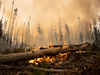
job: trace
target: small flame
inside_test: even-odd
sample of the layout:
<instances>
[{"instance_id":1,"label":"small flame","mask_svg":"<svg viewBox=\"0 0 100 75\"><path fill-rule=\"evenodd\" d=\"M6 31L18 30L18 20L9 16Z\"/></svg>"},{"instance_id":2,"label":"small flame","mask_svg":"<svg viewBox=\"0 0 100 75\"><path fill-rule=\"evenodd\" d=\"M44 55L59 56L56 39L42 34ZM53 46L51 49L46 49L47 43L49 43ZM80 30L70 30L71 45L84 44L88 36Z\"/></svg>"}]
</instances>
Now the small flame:
<instances>
[{"instance_id":1,"label":"small flame","mask_svg":"<svg viewBox=\"0 0 100 75\"><path fill-rule=\"evenodd\" d=\"M64 45L62 46L68 46L69 47L67 43L65 42L67 41L63 41Z\"/></svg>"},{"instance_id":2,"label":"small flame","mask_svg":"<svg viewBox=\"0 0 100 75\"><path fill-rule=\"evenodd\" d=\"M38 65L38 63L35 63L35 65Z\"/></svg>"},{"instance_id":3,"label":"small flame","mask_svg":"<svg viewBox=\"0 0 100 75\"><path fill-rule=\"evenodd\" d=\"M31 51L39 50L41 49L31 49Z\"/></svg>"},{"instance_id":4,"label":"small flame","mask_svg":"<svg viewBox=\"0 0 100 75\"><path fill-rule=\"evenodd\" d=\"M51 44L51 47L49 48L54 48Z\"/></svg>"},{"instance_id":5,"label":"small flame","mask_svg":"<svg viewBox=\"0 0 100 75\"><path fill-rule=\"evenodd\" d=\"M29 63L34 63L34 60L30 60Z\"/></svg>"},{"instance_id":6,"label":"small flame","mask_svg":"<svg viewBox=\"0 0 100 75\"><path fill-rule=\"evenodd\" d=\"M50 45L51 47L49 48L54 48L52 43L50 43Z\"/></svg>"}]
</instances>

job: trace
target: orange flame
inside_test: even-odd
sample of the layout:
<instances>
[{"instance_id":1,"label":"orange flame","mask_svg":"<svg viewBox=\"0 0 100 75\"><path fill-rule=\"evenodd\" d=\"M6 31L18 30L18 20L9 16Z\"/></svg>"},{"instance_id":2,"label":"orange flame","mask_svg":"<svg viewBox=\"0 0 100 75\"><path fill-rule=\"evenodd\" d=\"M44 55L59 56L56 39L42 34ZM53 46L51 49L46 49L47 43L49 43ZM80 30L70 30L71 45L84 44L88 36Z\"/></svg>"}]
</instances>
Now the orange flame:
<instances>
[{"instance_id":1,"label":"orange flame","mask_svg":"<svg viewBox=\"0 0 100 75\"><path fill-rule=\"evenodd\" d=\"M50 43L50 45L51 47L49 48L54 48L52 43Z\"/></svg>"},{"instance_id":2,"label":"orange flame","mask_svg":"<svg viewBox=\"0 0 100 75\"><path fill-rule=\"evenodd\" d=\"M31 51L39 50L41 49L31 49Z\"/></svg>"},{"instance_id":3,"label":"orange flame","mask_svg":"<svg viewBox=\"0 0 100 75\"><path fill-rule=\"evenodd\" d=\"M39 58L35 58L34 60L30 60L29 63L36 63L34 64L37 65L39 64L35 64L38 62L42 62L43 61L48 62L52 62L53 63L58 56L59 55L54 55L56 56L47 56L46 58L46 56ZM61 54L63 53L61 53L59 58L58 61L62 61L67 59L67 57L68 53L71 53L69 52L65 53Z\"/></svg>"},{"instance_id":4,"label":"orange flame","mask_svg":"<svg viewBox=\"0 0 100 75\"><path fill-rule=\"evenodd\" d=\"M52 62L53 63L58 56L59 55L54 55L56 56L46 56L39 58L35 58L34 60L30 60L29 63L35 63L35 65L38 65L37 61L38 62L42 62L43 61L48 62ZM67 55L71 52L70 51L66 53L60 53L60 57L59 57L58 61L62 61L67 59ZM63 41L64 43L63 47L64 46L68 46L69 47L65 41ZM38 50L40 49L31 49L31 51ZM51 42L51 47L49 48L54 48Z\"/></svg>"},{"instance_id":5,"label":"orange flame","mask_svg":"<svg viewBox=\"0 0 100 75\"><path fill-rule=\"evenodd\" d=\"M68 46L69 47L67 43L65 42L67 41L63 41L64 45L62 46Z\"/></svg>"}]
</instances>

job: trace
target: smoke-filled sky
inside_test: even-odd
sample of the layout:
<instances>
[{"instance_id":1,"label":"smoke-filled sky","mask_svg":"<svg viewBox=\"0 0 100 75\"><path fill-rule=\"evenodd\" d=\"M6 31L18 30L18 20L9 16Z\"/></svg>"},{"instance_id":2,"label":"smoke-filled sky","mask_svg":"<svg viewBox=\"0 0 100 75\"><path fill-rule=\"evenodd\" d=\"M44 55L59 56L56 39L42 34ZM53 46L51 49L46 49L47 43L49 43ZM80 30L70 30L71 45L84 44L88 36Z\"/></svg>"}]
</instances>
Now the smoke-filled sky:
<instances>
[{"instance_id":1,"label":"smoke-filled sky","mask_svg":"<svg viewBox=\"0 0 100 75\"><path fill-rule=\"evenodd\" d=\"M49 29L48 29L52 24L57 26L59 23L59 18L61 18L61 22L62 26L63 29L66 22L67 24L73 26L76 22L77 24L78 18L79 16L81 20L91 20L95 17L98 17L100 10L100 0L15 0L14 3L14 8L18 8L18 12L17 19L16 19L18 23L18 26L22 26L23 22L27 22L29 19L29 15L31 18L30 22L31 26L31 30L35 31L34 32L34 34L36 30L35 30L38 25L39 22L40 24L43 29L45 36L47 36L47 33ZM3 9L5 6L5 16L8 21L9 24L9 20L11 12L12 4L13 0L1 0L1 9L2 7L1 11L1 13Z\"/></svg>"},{"instance_id":2,"label":"smoke-filled sky","mask_svg":"<svg viewBox=\"0 0 100 75\"><path fill-rule=\"evenodd\" d=\"M60 16L62 20L66 22L66 23L71 25L74 22L76 22L78 16L82 19L91 19L89 18L93 17L98 14L100 6L100 0L15 0L14 3L14 8L18 8L18 19L17 17L18 22L28 21L30 15L31 17L31 26L35 26L39 23L44 26L47 26L53 23L52 22L52 20L54 24L57 24L59 20L59 18ZM2 9L5 5L6 14L6 18L9 19L10 17L12 5L13 0L1 0L2 5L1 3L1 5Z\"/></svg>"}]
</instances>

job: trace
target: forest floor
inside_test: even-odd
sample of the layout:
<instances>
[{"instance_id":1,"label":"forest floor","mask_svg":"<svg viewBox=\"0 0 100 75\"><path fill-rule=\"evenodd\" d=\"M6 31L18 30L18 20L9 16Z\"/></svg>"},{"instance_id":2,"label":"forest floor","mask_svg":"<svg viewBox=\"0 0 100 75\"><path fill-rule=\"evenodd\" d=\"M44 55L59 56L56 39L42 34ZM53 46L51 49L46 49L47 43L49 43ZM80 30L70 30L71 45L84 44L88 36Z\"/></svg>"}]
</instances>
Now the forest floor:
<instances>
[{"instance_id":1,"label":"forest floor","mask_svg":"<svg viewBox=\"0 0 100 75\"><path fill-rule=\"evenodd\" d=\"M57 65L50 65L46 62L42 62L38 64L40 65L37 66L34 64L27 63L29 62L29 60L23 61L17 62L19 63L4 64L0 64L0 75L100 75L100 46L99 48L98 44L93 44L84 49L85 53L84 53L81 51L71 53L67 58L67 60L63 61L61 61L57 62ZM4 51L6 52L2 52L2 54L6 54L10 52L9 50ZM17 51L13 52L14 53L16 53L20 51L15 50ZM21 52L25 51L23 50L21 51L20 52Z\"/></svg>"}]
</instances>

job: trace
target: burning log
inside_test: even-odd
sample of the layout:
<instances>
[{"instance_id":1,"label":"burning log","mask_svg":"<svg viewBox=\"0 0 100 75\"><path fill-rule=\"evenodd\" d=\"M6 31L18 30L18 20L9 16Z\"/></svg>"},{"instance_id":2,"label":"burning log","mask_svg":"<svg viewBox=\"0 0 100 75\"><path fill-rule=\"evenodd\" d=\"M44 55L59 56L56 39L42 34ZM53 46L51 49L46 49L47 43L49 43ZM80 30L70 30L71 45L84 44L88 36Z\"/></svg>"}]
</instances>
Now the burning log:
<instances>
[{"instance_id":1,"label":"burning log","mask_svg":"<svg viewBox=\"0 0 100 75\"><path fill-rule=\"evenodd\" d=\"M1 54L0 57L0 63L5 64L16 62L18 62L22 60L29 60L35 58L42 57L46 55L57 55L59 53L59 49L61 48L57 47L59 48L55 48L40 50L28 52L19 53L13 54L9 54L5 55ZM72 48L65 46L63 46L60 53L65 53L70 51L71 52L81 50L87 47L89 44L86 43L86 44L81 45L80 47L76 47Z\"/></svg>"}]
</instances>

